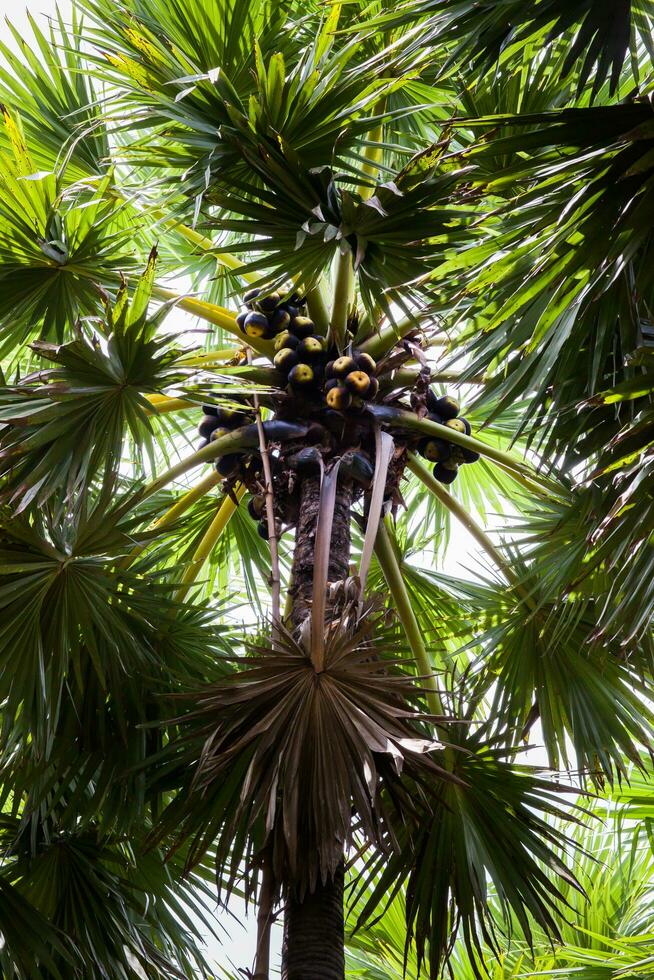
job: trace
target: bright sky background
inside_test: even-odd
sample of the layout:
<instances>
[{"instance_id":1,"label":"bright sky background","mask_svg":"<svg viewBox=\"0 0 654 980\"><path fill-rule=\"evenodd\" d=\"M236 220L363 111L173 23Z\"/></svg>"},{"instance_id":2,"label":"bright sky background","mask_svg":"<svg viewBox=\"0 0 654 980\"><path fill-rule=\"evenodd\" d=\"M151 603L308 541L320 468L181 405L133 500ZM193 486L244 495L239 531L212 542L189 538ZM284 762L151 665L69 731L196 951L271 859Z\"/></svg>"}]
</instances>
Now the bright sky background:
<instances>
[{"instance_id":1,"label":"bright sky background","mask_svg":"<svg viewBox=\"0 0 654 980\"><path fill-rule=\"evenodd\" d=\"M256 928L254 914L246 920L242 906L233 903L233 916L222 912L218 917L225 934L222 946L213 941L209 941L209 955L226 968L231 961L235 973L239 968L251 967L255 944ZM3 18L0 22L0 40L15 50L17 46L5 22L6 16L30 44L30 33L27 9L44 29L46 25L44 18L55 14L56 6L55 0L28 0L27 8L24 1L14 0L0 0ZM445 561L445 570L452 574L473 575L475 569L486 569L487 561L483 560L474 542L463 528L455 524L452 528L449 551ZM189 318L180 311L175 311L166 322L178 329L189 325ZM70 16L71 0L60 0L58 5L64 19ZM278 962L281 939L281 928L277 928L273 962ZM492 516L489 521L491 526L497 522ZM177 287L183 291L184 287L182 283ZM534 763L541 760L533 758Z\"/></svg>"}]
</instances>

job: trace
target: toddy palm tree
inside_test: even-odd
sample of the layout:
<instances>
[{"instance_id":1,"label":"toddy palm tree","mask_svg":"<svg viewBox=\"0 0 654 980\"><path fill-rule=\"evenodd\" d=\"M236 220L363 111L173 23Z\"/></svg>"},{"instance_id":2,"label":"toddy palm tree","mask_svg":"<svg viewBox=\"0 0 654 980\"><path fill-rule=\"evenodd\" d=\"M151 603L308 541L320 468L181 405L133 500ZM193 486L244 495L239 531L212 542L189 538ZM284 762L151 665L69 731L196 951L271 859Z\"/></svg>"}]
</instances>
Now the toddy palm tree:
<instances>
[{"instance_id":1,"label":"toddy palm tree","mask_svg":"<svg viewBox=\"0 0 654 980\"><path fill-rule=\"evenodd\" d=\"M403 956L413 971L436 977L457 961L478 976L500 952L503 924L525 943L561 942L565 924L586 898L570 862L586 838L571 832L575 784L600 787L641 767L652 736L653 645L651 320L652 12L646 0L620 4L536 0L531 4L410 0L406 4L222 0L78 0L70 26L60 17L46 36L36 24L0 73L0 357L0 793L2 824L0 963L6 977L209 977L201 930L212 928L212 900L240 895L257 905L258 937L249 976L269 977L271 923L284 916L283 978L339 980L345 972L344 906L354 905L358 931L401 909ZM475 577L455 579L441 570L452 520L462 522L484 559ZM542 733L550 775L517 758L534 726ZM175 309L198 317L203 342L170 315ZM511 514L499 538L484 529L498 512Z\"/></svg>"}]
</instances>

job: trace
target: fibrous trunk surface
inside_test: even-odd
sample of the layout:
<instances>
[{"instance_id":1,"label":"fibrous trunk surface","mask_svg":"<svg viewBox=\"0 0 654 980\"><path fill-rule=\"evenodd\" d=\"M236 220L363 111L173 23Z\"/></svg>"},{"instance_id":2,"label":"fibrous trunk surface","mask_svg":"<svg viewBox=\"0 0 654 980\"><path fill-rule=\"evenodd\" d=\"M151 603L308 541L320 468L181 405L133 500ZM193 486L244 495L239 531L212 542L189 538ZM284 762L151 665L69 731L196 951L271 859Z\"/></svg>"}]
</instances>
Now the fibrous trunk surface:
<instances>
[{"instance_id":1,"label":"fibrous trunk surface","mask_svg":"<svg viewBox=\"0 0 654 980\"><path fill-rule=\"evenodd\" d=\"M344 916L343 905L344 867L341 863L332 879L323 884L319 883L315 891L299 900L289 888L285 914L282 980L344 980ZM310 614L315 558L315 536L320 503L320 478L312 476L304 479L300 494L301 500L292 573L293 589L292 625L297 631ZM352 500L352 486L345 480L338 485L331 540L328 578L331 583L344 579L349 575L350 541L350 512Z\"/></svg>"},{"instance_id":2,"label":"fibrous trunk surface","mask_svg":"<svg viewBox=\"0 0 654 980\"><path fill-rule=\"evenodd\" d=\"M344 980L344 914L343 909L344 867L341 863L332 880L323 885L319 883L317 888L313 893L306 896L302 902L296 900L291 894L288 898L285 917L282 980Z\"/></svg>"}]
</instances>

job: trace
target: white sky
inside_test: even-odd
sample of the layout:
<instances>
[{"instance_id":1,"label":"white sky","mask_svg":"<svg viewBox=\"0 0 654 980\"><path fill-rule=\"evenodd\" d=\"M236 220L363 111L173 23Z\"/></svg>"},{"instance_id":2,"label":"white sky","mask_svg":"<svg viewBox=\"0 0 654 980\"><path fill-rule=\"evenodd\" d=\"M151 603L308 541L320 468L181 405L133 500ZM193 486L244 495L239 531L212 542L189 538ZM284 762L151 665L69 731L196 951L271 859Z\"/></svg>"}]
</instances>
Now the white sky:
<instances>
[{"instance_id":1,"label":"white sky","mask_svg":"<svg viewBox=\"0 0 654 980\"><path fill-rule=\"evenodd\" d=\"M256 931L254 915L245 920L242 906L235 902L233 908L234 915L219 914L219 920L226 933L222 947L214 941L209 942L209 956L225 968L231 961L235 973L239 968L251 967L254 950ZM56 6L55 0L32 0L26 5L18 0L0 0L0 7L3 17L0 21L0 40L15 50L16 45L5 23L5 18L9 19L29 43L30 35L27 9L37 21L55 14ZM455 522L452 528L449 551L443 566L448 573L468 577L475 568L485 569L487 565L469 534ZM274 948L273 963L278 962L281 939L281 928L277 928ZM71 0L60 0L58 6L65 20L70 14ZM178 325L188 324L188 318L180 311L175 311L170 317L180 317ZM180 284L178 288L183 291L185 284Z\"/></svg>"}]
</instances>

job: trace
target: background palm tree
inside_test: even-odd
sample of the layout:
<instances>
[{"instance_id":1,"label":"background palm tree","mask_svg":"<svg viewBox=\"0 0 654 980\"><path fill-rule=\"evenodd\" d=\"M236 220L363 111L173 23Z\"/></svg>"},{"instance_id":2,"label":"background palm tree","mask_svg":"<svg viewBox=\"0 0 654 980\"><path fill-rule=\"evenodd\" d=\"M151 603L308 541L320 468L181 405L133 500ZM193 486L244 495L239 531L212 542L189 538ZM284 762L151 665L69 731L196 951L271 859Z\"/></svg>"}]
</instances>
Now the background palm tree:
<instances>
[{"instance_id":1,"label":"background palm tree","mask_svg":"<svg viewBox=\"0 0 654 980\"><path fill-rule=\"evenodd\" d=\"M653 14L650 3L520 2L276 3L254 0L78 0L72 15L2 51L0 153L0 834L0 965L7 978L214 976L201 947L216 902L240 896L257 904L258 936L251 976L268 977L271 922L284 914L283 977L344 977L346 905L349 975L475 976L579 969L581 976L646 976L651 960L650 748L653 653L652 341ZM474 576L442 571L453 522L462 523L484 556ZM538 731L549 773L521 756ZM197 318L193 331L171 326L174 308Z\"/></svg>"}]
</instances>

